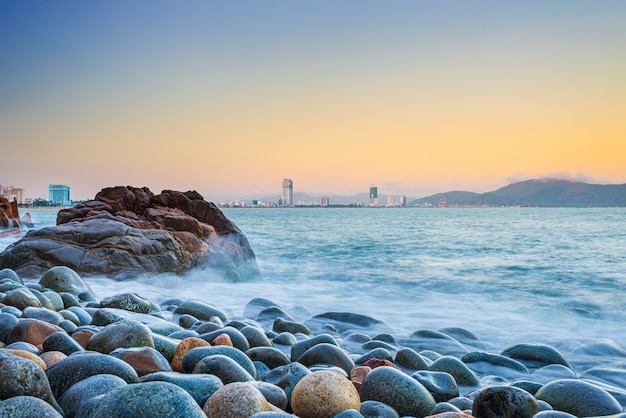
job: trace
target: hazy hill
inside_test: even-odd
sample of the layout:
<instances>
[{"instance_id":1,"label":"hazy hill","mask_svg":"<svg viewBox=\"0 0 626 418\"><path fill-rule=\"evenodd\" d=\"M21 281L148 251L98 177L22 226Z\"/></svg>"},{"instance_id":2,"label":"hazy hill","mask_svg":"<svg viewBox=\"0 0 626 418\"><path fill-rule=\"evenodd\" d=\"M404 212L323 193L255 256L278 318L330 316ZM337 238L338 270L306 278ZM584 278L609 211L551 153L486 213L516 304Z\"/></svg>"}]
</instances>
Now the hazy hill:
<instances>
[{"instance_id":1,"label":"hazy hill","mask_svg":"<svg viewBox=\"0 0 626 418\"><path fill-rule=\"evenodd\" d=\"M548 207L605 207L626 206L626 184L618 185L603 185L552 179L538 179L525 181L512 184L491 192L480 194L468 192L452 192L442 193L411 201L410 205L419 205L428 204L437 205L441 199L445 199L448 205L471 206L515 206L513 205Z\"/></svg>"}]
</instances>

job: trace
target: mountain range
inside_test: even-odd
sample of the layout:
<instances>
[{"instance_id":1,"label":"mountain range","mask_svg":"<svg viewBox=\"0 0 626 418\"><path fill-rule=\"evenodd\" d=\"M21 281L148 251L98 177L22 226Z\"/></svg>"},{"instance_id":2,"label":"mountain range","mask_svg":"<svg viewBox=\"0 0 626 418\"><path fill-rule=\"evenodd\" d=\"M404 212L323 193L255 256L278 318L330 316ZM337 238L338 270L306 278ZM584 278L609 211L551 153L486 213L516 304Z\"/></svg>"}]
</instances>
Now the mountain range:
<instances>
[{"instance_id":1,"label":"mountain range","mask_svg":"<svg viewBox=\"0 0 626 418\"><path fill-rule=\"evenodd\" d=\"M441 202L445 201L446 206L520 206L543 207L626 207L626 184L616 185L591 184L583 182L557 179L533 179L514 183L493 191L482 193L478 193L466 191L452 191L434 194L423 198L415 198L407 197L407 206L438 206ZM355 202L367 205L369 201L369 195L364 193L349 196L337 195L327 196L332 204L346 205ZM315 202L319 204L321 197L305 193L295 193L294 201ZM387 195L379 193L378 198L379 205L384 206L387 202ZM267 201L275 201L279 196L266 198ZM400 199L394 195L396 205Z\"/></svg>"},{"instance_id":2,"label":"mountain range","mask_svg":"<svg viewBox=\"0 0 626 418\"><path fill-rule=\"evenodd\" d=\"M445 200L446 206L518 206L553 207L626 207L626 184L616 185L606 185L554 179L534 179L511 184L491 192L483 193L476 193L464 191L452 191L433 195L408 202L409 205L437 205Z\"/></svg>"}]
</instances>

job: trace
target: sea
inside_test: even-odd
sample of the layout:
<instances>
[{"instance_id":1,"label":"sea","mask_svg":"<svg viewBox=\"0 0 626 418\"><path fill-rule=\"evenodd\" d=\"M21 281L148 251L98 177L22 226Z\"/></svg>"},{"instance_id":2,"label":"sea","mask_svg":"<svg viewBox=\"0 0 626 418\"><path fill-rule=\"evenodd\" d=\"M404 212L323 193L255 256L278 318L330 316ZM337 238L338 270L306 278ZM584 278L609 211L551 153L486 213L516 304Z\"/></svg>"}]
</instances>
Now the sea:
<instances>
[{"instance_id":1,"label":"sea","mask_svg":"<svg viewBox=\"0 0 626 418\"><path fill-rule=\"evenodd\" d=\"M300 321L324 312L354 312L383 321L399 334L407 335L418 330L458 327L471 331L495 351L523 342L546 343L569 353L582 345L597 342L626 346L626 208L251 208L247 209L224 209L225 213L246 235L255 253L262 275L258 279L234 283L205 270L192 272L184 276L162 275L121 282L99 277L86 279L99 299L129 290L160 303L172 298L201 300L226 311L233 317L241 316L247 303L254 298L270 299ZM36 210L30 212L36 228L55 225L56 211ZM17 238L8 238L0 242L1 250Z\"/></svg>"}]
</instances>

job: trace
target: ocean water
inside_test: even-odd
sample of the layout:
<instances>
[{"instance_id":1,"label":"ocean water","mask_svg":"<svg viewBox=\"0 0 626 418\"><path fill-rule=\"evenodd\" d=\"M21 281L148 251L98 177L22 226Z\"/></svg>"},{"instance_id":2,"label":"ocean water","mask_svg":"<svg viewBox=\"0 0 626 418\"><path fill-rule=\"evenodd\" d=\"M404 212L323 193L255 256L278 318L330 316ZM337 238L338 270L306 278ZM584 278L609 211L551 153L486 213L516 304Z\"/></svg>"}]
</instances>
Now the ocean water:
<instances>
[{"instance_id":1,"label":"ocean water","mask_svg":"<svg viewBox=\"0 0 626 418\"><path fill-rule=\"evenodd\" d=\"M295 209L228 209L224 212L248 236L263 277L249 282L232 283L206 271L191 273L183 277L167 275L119 283L103 278L89 278L88 282L99 298L130 290L159 302L170 298L199 299L225 310L233 316L241 316L246 303L256 297L268 298L282 306L298 320L305 320L312 315L332 311L365 314L385 322L399 334L406 335L418 330L462 327L476 334L495 351L523 342L542 342L571 353L578 345L608 338L626 348L626 311L624 307L626 280L626 209L569 209L516 208L462 209L369 208L349 209L331 208ZM56 211L31 211L36 227L54 225ZM0 243L0 250L10 243L9 239Z\"/></svg>"}]
</instances>

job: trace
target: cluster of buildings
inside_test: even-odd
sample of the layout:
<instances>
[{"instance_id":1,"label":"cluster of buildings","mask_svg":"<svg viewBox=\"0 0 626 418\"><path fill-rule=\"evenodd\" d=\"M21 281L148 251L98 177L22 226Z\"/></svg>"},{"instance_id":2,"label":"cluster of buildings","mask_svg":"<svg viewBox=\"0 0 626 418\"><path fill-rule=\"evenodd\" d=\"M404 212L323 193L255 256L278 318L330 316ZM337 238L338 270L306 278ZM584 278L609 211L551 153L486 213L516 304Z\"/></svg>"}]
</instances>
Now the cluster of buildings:
<instances>
[{"instance_id":1,"label":"cluster of buildings","mask_svg":"<svg viewBox=\"0 0 626 418\"><path fill-rule=\"evenodd\" d=\"M0 185L0 197L6 197L10 202L15 201L19 204L27 204L26 196L25 193L25 189L12 186L6 186Z\"/></svg>"},{"instance_id":2,"label":"cluster of buildings","mask_svg":"<svg viewBox=\"0 0 626 418\"><path fill-rule=\"evenodd\" d=\"M48 188L48 200L45 201L47 206L70 206L72 203L70 196L70 186L66 185L50 184ZM25 189L12 186L6 186L0 185L0 196L7 198L10 201L17 201L18 205L32 205L36 202L26 197ZM36 199L36 201L41 201L45 199Z\"/></svg>"},{"instance_id":3,"label":"cluster of buildings","mask_svg":"<svg viewBox=\"0 0 626 418\"><path fill-rule=\"evenodd\" d=\"M321 197L319 201L315 202L300 200L294 202L293 185L293 181L289 178L283 178L282 183L281 196L274 201L264 201L254 200L247 202L239 200L235 200L228 203L221 203L220 206L225 207L233 207L237 208L254 207L270 208L285 207L363 207L367 206L372 207L407 207L406 196L400 196L399 201L395 200L394 196L387 196L387 202L386 206L379 205L378 198L378 187L373 185L370 188L369 201L369 205L360 202L356 202L340 204L332 204L329 197Z\"/></svg>"}]
</instances>

